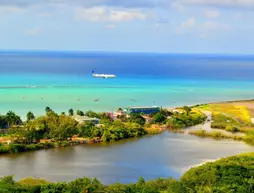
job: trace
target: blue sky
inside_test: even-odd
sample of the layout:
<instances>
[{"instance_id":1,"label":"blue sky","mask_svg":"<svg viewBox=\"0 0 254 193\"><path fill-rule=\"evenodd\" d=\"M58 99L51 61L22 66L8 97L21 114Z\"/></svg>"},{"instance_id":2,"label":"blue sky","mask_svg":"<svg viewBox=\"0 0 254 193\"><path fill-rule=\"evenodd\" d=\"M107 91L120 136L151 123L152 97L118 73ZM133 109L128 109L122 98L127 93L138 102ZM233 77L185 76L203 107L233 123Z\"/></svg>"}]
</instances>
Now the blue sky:
<instances>
[{"instance_id":1,"label":"blue sky","mask_svg":"<svg viewBox=\"0 0 254 193\"><path fill-rule=\"evenodd\" d=\"M104 51L142 52L196 53L243 54L254 54L254 0L0 0L0 50L61 50Z\"/></svg>"}]
</instances>

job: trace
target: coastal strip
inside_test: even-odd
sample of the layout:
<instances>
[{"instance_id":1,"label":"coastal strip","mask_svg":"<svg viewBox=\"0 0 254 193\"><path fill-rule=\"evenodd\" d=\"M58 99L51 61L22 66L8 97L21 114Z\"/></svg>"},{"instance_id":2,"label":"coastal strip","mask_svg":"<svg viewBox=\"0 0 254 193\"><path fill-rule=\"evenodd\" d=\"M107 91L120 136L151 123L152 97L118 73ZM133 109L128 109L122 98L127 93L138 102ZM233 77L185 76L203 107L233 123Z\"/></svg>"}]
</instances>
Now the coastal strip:
<instances>
[{"instance_id":1,"label":"coastal strip","mask_svg":"<svg viewBox=\"0 0 254 193\"><path fill-rule=\"evenodd\" d=\"M74 109L69 109L68 114L64 113L58 114L53 111L49 106L45 108L46 115L42 116L36 118L31 111L27 113L27 119L24 123L17 114L11 111L1 117L2 121L2 127L5 127L5 131L0 139L0 154L12 153L16 153L35 150L52 148L63 147L81 144L87 144L105 142L109 143L110 142L132 138L138 138L147 135L153 135L158 134L170 128L181 128L187 126L191 126L203 123L206 118L204 114L199 111L186 107L178 108L178 112L174 111L174 112L158 107L133 107L125 110L119 108L117 112L113 113L98 113L91 111L84 112L78 109L74 114Z\"/></svg>"}]
</instances>

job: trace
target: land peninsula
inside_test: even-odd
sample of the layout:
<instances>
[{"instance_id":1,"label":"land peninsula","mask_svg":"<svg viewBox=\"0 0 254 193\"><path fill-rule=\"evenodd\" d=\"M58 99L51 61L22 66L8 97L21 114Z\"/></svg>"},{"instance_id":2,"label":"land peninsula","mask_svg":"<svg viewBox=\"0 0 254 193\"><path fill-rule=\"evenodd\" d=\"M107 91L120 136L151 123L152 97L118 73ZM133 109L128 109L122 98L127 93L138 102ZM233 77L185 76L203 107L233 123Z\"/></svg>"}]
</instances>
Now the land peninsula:
<instances>
[{"instance_id":1,"label":"land peninsula","mask_svg":"<svg viewBox=\"0 0 254 193\"><path fill-rule=\"evenodd\" d=\"M0 154L12 153L16 153L34 150L62 147L80 144L84 144L115 141L124 139L141 137L145 135L151 135L160 133L166 130L168 131L194 135L201 137L211 137L217 139L232 139L247 142L245 143L254 144L254 127L253 123L254 105L254 101L235 101L231 102L214 103L201 105L178 107L180 108L166 109L160 108L158 112L154 112L149 114L139 113L133 113L127 114L121 109L114 113L98 113L91 111L84 112L78 109L74 114L74 109L69 109L68 113L63 112L59 114L53 111L50 107L46 107L44 116L35 117L32 112L27 112L27 121L22 121L18 115L11 111L4 115L0 116L0 125L1 129L0 144Z\"/></svg>"}]
</instances>

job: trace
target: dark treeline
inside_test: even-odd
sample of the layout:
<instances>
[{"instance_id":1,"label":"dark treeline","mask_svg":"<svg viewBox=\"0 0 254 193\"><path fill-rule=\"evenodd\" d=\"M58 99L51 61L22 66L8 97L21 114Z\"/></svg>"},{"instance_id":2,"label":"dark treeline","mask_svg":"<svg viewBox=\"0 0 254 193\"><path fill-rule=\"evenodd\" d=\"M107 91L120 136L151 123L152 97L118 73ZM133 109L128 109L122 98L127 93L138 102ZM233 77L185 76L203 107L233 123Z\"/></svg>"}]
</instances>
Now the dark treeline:
<instances>
[{"instance_id":1,"label":"dark treeline","mask_svg":"<svg viewBox=\"0 0 254 193\"><path fill-rule=\"evenodd\" d=\"M243 193L253 193L254 189L254 153L247 154L243 154L226 158L224 158L214 162L210 162L198 167L192 168L183 175L179 181L171 178L165 179L161 178L150 181L145 181L145 179L141 177L135 184L123 184L117 183L110 185L103 185L98 179L84 178L79 178L68 183L64 182L53 183L40 179L27 178L16 182L13 180L12 176L8 176L0 178L0 192L3 193L84 193L159 193L224 193L228 192Z\"/></svg>"}]
</instances>

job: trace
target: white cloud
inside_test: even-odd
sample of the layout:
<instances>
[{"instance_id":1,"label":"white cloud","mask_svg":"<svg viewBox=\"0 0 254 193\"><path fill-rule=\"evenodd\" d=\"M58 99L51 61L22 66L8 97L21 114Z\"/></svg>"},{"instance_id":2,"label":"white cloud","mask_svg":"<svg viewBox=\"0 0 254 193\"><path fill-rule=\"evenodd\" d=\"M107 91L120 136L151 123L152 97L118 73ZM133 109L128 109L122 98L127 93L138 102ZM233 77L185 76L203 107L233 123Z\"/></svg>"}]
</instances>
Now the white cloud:
<instances>
[{"instance_id":1,"label":"white cloud","mask_svg":"<svg viewBox=\"0 0 254 193\"><path fill-rule=\"evenodd\" d=\"M224 24L219 22L208 20L204 22L198 22L194 17L190 17L190 18L183 22L176 28L175 33L179 35L186 34L196 34L200 37L203 38L207 38L212 36L216 34L217 32L220 33L227 30L231 30L232 29L231 25L227 24Z\"/></svg>"},{"instance_id":2,"label":"white cloud","mask_svg":"<svg viewBox=\"0 0 254 193\"><path fill-rule=\"evenodd\" d=\"M222 24L218 22L212 21L205 21L205 22L201 24L199 31L199 36L202 38L206 38L216 35L216 33L223 33L228 30L230 30L233 28L228 24Z\"/></svg>"},{"instance_id":3,"label":"white cloud","mask_svg":"<svg viewBox=\"0 0 254 193\"><path fill-rule=\"evenodd\" d=\"M208 38L212 36L208 33L201 33L199 36L202 38Z\"/></svg>"},{"instance_id":4,"label":"white cloud","mask_svg":"<svg viewBox=\"0 0 254 193\"><path fill-rule=\"evenodd\" d=\"M88 9L82 8L77 8L75 11L75 15L77 19L85 20L93 22L98 21L106 20L107 10L104 8L100 7L97 7Z\"/></svg>"},{"instance_id":5,"label":"white cloud","mask_svg":"<svg viewBox=\"0 0 254 193\"><path fill-rule=\"evenodd\" d=\"M10 13L23 13L25 10L23 8L15 6L3 5L4 6L0 6L0 10Z\"/></svg>"},{"instance_id":6,"label":"white cloud","mask_svg":"<svg viewBox=\"0 0 254 193\"><path fill-rule=\"evenodd\" d=\"M43 17L51 17L53 15L50 13L41 13L39 14L38 15L38 16Z\"/></svg>"},{"instance_id":7,"label":"white cloud","mask_svg":"<svg viewBox=\"0 0 254 193\"><path fill-rule=\"evenodd\" d=\"M179 8L180 10L185 8L186 5L200 5L207 6L226 7L245 8L250 9L254 9L254 0L124 0L67 0L0 0L0 6L14 6L24 8L32 6L37 6L41 7L50 6L60 7L62 5L70 7L83 7L88 8L97 7L113 7L133 9L158 9L156 8L163 9L167 9L173 6Z\"/></svg>"},{"instance_id":8,"label":"white cloud","mask_svg":"<svg viewBox=\"0 0 254 193\"><path fill-rule=\"evenodd\" d=\"M31 35L32 36L40 34L42 30L40 29L42 28L35 28L33 29L29 29L25 30L25 34L27 35Z\"/></svg>"},{"instance_id":9,"label":"white cloud","mask_svg":"<svg viewBox=\"0 0 254 193\"><path fill-rule=\"evenodd\" d=\"M181 35L179 34L185 34L187 32L192 30L196 24L196 19L193 17L188 18L185 22L184 20L175 30L175 34Z\"/></svg>"},{"instance_id":10,"label":"white cloud","mask_svg":"<svg viewBox=\"0 0 254 193\"><path fill-rule=\"evenodd\" d=\"M116 25L114 24L110 24L105 26L110 29L115 29L116 27Z\"/></svg>"},{"instance_id":11,"label":"white cloud","mask_svg":"<svg viewBox=\"0 0 254 193\"><path fill-rule=\"evenodd\" d=\"M183 4L194 4L207 5L221 7L235 7L254 8L254 1L252 0L174 0L178 3Z\"/></svg>"},{"instance_id":12,"label":"white cloud","mask_svg":"<svg viewBox=\"0 0 254 193\"><path fill-rule=\"evenodd\" d=\"M148 17L145 14L139 11L132 11L130 10L126 11L122 11L110 10L110 17L109 15L110 21L123 21L140 20L144 20Z\"/></svg>"},{"instance_id":13,"label":"white cloud","mask_svg":"<svg viewBox=\"0 0 254 193\"><path fill-rule=\"evenodd\" d=\"M206 17L211 19L215 19L220 17L220 12L215 10L207 10L204 12Z\"/></svg>"},{"instance_id":14,"label":"white cloud","mask_svg":"<svg viewBox=\"0 0 254 193\"><path fill-rule=\"evenodd\" d=\"M187 28L192 27L195 25L196 21L197 20L193 17L189 18L185 21L181 23L181 27L183 28Z\"/></svg>"},{"instance_id":15,"label":"white cloud","mask_svg":"<svg viewBox=\"0 0 254 193\"><path fill-rule=\"evenodd\" d=\"M109 8L103 7L94 7L92 8L77 8L75 11L75 18L80 20L84 20L92 22L118 22L123 21L142 20L146 20L149 16L149 15L139 10L127 9L129 10L124 9L120 10L120 9Z\"/></svg>"},{"instance_id":16,"label":"white cloud","mask_svg":"<svg viewBox=\"0 0 254 193\"><path fill-rule=\"evenodd\" d=\"M210 21L205 21L203 25L205 30L212 30L220 28L218 27L220 26L218 22Z\"/></svg>"},{"instance_id":17,"label":"white cloud","mask_svg":"<svg viewBox=\"0 0 254 193\"><path fill-rule=\"evenodd\" d=\"M227 24L222 24L218 22L212 21L205 21L203 24L202 29L205 30L209 31L214 30L230 30L232 29L231 25Z\"/></svg>"}]
</instances>

